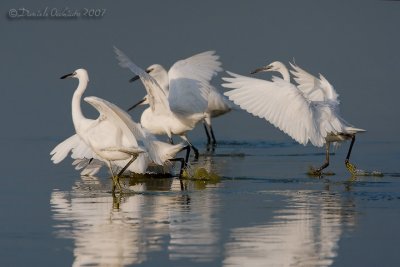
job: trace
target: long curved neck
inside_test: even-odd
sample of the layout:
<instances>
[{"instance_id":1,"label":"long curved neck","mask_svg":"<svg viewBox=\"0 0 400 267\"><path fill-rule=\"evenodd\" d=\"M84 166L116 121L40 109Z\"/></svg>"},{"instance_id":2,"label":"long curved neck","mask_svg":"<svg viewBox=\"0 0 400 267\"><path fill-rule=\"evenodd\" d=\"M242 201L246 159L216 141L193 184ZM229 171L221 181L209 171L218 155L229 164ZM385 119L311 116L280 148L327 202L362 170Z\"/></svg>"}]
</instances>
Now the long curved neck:
<instances>
[{"instance_id":1,"label":"long curved neck","mask_svg":"<svg viewBox=\"0 0 400 267\"><path fill-rule=\"evenodd\" d=\"M74 93L72 99L72 118L75 128L77 132L80 130L81 126L81 121L82 123L86 119L83 114L81 108L81 98L83 94L86 89L88 82L86 79L79 79L79 83L77 88Z\"/></svg>"},{"instance_id":2,"label":"long curved neck","mask_svg":"<svg viewBox=\"0 0 400 267\"><path fill-rule=\"evenodd\" d=\"M282 64L282 65L278 71L282 76L284 81L290 82L290 77L288 69Z\"/></svg>"}]
</instances>

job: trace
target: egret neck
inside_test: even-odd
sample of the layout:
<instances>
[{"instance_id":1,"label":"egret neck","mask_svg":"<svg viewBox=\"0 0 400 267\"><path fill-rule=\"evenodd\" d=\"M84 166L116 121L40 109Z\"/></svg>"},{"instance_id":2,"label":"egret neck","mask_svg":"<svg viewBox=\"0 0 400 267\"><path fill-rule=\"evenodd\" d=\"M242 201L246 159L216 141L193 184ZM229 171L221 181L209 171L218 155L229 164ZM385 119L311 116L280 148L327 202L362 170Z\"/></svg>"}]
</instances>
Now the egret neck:
<instances>
[{"instance_id":1,"label":"egret neck","mask_svg":"<svg viewBox=\"0 0 400 267\"><path fill-rule=\"evenodd\" d=\"M89 80L87 73L85 74L81 73L79 73L83 75L78 75L77 77L79 81L79 82L78 86L73 95L72 102L72 117L75 128L77 133L79 133L82 128L82 127L88 119L84 117L81 108L81 98L83 94L87 87Z\"/></svg>"}]
</instances>

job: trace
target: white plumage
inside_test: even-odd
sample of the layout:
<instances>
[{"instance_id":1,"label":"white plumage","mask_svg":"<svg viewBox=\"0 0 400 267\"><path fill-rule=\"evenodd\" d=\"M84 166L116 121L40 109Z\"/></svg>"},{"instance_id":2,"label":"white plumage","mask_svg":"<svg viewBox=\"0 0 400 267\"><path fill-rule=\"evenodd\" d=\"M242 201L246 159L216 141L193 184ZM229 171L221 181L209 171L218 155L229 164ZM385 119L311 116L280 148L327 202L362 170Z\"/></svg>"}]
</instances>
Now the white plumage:
<instances>
[{"instance_id":1,"label":"white plumage","mask_svg":"<svg viewBox=\"0 0 400 267\"><path fill-rule=\"evenodd\" d=\"M204 119L205 130L208 138L209 145L211 141L209 132L210 130L214 143L216 142L211 123L211 118L217 117L228 112L233 108L233 104L214 87L210 83L211 79L220 71L222 71L221 64L218 57L214 51L207 51L176 62L168 71L161 64L154 64L146 68L146 72L155 79L167 97L172 111L176 115L182 120L189 124L200 121L197 117L193 120L189 117L194 113L199 113ZM146 95L143 100L133 106L130 110L140 104L149 104L148 95ZM173 90L170 94L170 86ZM132 81L137 79L135 76Z\"/></svg>"},{"instance_id":2,"label":"white plumage","mask_svg":"<svg viewBox=\"0 0 400 267\"><path fill-rule=\"evenodd\" d=\"M356 133L366 131L362 129L355 128L340 117L338 96L332 85L321 75L319 79L308 73L296 65L291 64L292 68L291 72L294 76L297 86L291 83L289 72L282 62L274 62L266 66L259 68L252 73L264 71L277 71L282 75L283 79L274 76L270 81L247 77L229 72L231 77L226 77L222 79L227 82L221 85L225 87L235 89L224 93L232 101L243 109L254 115L265 119L280 129L301 144L306 145L309 141L315 146L320 147L327 143L327 158L325 164L315 171L320 173L322 169L328 166L329 162L329 143L353 139L346 160L346 166L353 172L356 168L348 162L355 136Z\"/></svg>"},{"instance_id":3,"label":"white plumage","mask_svg":"<svg viewBox=\"0 0 400 267\"><path fill-rule=\"evenodd\" d=\"M197 123L205 118L205 113L208 107L208 99L210 92L209 80L220 70L220 63L217 56L211 51L202 53L185 60L178 61L172 66L168 72L160 65L156 64L152 65L145 71L140 68L135 64L121 51L115 48L115 52L120 65L125 68L129 68L136 76L142 80L147 92L145 104L146 102L151 106L143 112L141 118L141 125L154 134L166 134L171 139L173 134L178 135L190 145L194 149L196 159L198 156L198 151L188 140L186 133L194 128Z\"/></svg>"},{"instance_id":4,"label":"white plumage","mask_svg":"<svg viewBox=\"0 0 400 267\"><path fill-rule=\"evenodd\" d=\"M77 166L77 168L81 168L86 159L95 159L106 162L109 166L111 171L111 162L116 165L124 169L126 165L130 171L138 173L144 173L151 162L158 165L163 165L169 158L173 158L176 154L184 148L184 144L172 145L158 141L154 136L147 132L138 124L132 121L129 115L115 105L107 101L97 97L86 97L84 100L98 110L100 114L96 120L85 118L81 112L80 103L81 98L87 86L89 79L86 70L82 69L78 69L73 73L63 76L62 78L70 77L77 78L79 82L78 88L75 90L72 101L72 113L73 121L77 134L72 136L61 143L54 148L51 153L53 162L57 163L64 159L71 150L72 152L71 157L79 160L74 162ZM98 167L92 167L85 173L95 173Z\"/></svg>"}]
</instances>

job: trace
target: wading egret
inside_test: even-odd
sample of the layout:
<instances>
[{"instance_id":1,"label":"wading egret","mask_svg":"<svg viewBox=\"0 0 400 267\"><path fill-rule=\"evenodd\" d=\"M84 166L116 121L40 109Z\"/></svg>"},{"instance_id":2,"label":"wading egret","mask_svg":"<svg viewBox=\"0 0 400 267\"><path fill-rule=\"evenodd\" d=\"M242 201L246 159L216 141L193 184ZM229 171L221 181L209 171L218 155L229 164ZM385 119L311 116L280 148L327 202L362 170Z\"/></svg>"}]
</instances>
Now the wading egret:
<instances>
[{"instance_id":1,"label":"wading egret","mask_svg":"<svg viewBox=\"0 0 400 267\"><path fill-rule=\"evenodd\" d=\"M184 148L184 144L172 145L155 140L152 135L148 135L140 129L140 125L138 125L131 120L129 115L113 104L105 100L95 97L86 97L84 100L98 110L100 116L95 120L84 117L81 110L81 98L87 87L89 80L87 71L83 69L79 69L74 72L60 77L63 79L70 77L77 78L79 82L78 86L73 95L72 102L72 117L76 133L83 142L90 148L89 153L87 147L83 147L85 157L91 157L99 159L106 162L111 172L114 184L113 191L117 185L120 191L119 176L134 162L133 169L139 173L143 173L151 161L161 165L167 160L164 156L169 157L170 155L164 150L168 147L173 148L175 154ZM125 161L121 171L118 175L114 175L111 163L119 165ZM58 150L51 152L56 155L57 151L63 151L58 159L65 157L66 146L61 145ZM80 146L80 142L76 137L72 137L72 142L69 138L67 144ZM140 146L135 136L142 136L142 143ZM160 154L159 151L165 152Z\"/></svg>"},{"instance_id":2,"label":"wading egret","mask_svg":"<svg viewBox=\"0 0 400 267\"><path fill-rule=\"evenodd\" d=\"M244 76L228 72L233 77L226 77L222 79L228 83L221 84L223 87L235 89L223 93L232 101L248 112L254 115L265 119L284 132L301 144L305 145L310 141L314 146L321 147L326 144L326 159L323 165L312 172L320 176L322 170L329 165L329 155L330 143L335 142L340 142L351 139L351 143L345 161L346 167L353 174L357 173L354 165L349 162L351 152L355 139L355 135L359 132L363 132L366 130L355 128L339 116L339 103L338 96L332 85L320 74L319 78L315 77L294 64L291 64L292 68L291 72L294 76L297 86L290 82L290 75L288 70L284 64L280 62L274 62L252 71L252 74L265 71L277 71L282 75L283 79L273 76L272 81L268 81Z\"/></svg>"}]
</instances>

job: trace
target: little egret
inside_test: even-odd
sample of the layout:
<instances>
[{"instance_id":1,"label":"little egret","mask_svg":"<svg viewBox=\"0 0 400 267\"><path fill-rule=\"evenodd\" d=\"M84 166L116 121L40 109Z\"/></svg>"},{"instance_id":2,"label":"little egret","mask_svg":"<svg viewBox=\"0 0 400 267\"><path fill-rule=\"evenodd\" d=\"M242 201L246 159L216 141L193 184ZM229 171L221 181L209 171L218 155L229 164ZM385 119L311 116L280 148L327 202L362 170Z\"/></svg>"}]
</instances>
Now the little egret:
<instances>
[{"instance_id":1,"label":"little egret","mask_svg":"<svg viewBox=\"0 0 400 267\"><path fill-rule=\"evenodd\" d=\"M142 126L154 134L166 134L171 142L172 140L172 134L178 135L189 144L195 153L196 160L199 155L198 151L187 138L186 133L194 128L197 123L205 118L205 112L208 106L208 98L210 91L209 81L219 67L219 62L215 60L205 65L200 64L194 65L190 68L186 68L186 61L176 63L168 73L159 65L153 65L153 69L145 71L140 68L135 64L121 51L114 47L117 58L121 67L128 68L136 75L132 80L140 78L146 89L147 95L144 101L151 106L142 113L141 120ZM210 55L212 52L205 52L204 55ZM208 67L211 63L215 65L213 68ZM147 74L151 71L152 75Z\"/></svg>"},{"instance_id":2,"label":"little egret","mask_svg":"<svg viewBox=\"0 0 400 267\"><path fill-rule=\"evenodd\" d=\"M121 192L121 187L119 181L119 176L134 162L132 169L140 173L144 172L151 161L161 165L171 156L169 148L173 148L173 156L185 147L182 143L174 146L153 139L151 135L147 135L145 131L141 131L138 125L131 120L130 116L113 104L97 97L87 97L83 99L99 111L100 115L96 120L86 118L82 113L80 101L83 94L87 87L89 80L87 71L83 69L79 69L74 72L61 77L62 80L68 77L77 78L79 82L78 86L73 95L72 102L72 117L76 133L80 137L71 137L58 146L51 152L54 156L56 161L62 160L68 153L68 148L80 148L81 152L76 151L75 153L82 153L78 157L92 158L99 159L107 163L113 179L113 191L117 185ZM119 175L114 175L112 168L112 162L119 166L124 160L125 162ZM138 144L135 134L142 137L142 145ZM59 156L55 155L59 152Z\"/></svg>"},{"instance_id":3,"label":"little egret","mask_svg":"<svg viewBox=\"0 0 400 267\"><path fill-rule=\"evenodd\" d=\"M185 73L190 73L190 79L192 79L207 83L208 87L211 89L208 97L208 104L203 122L204 127L207 137L207 144L217 144L211 123L211 118L220 116L230 111L233 107L232 102L230 101L218 91L215 87L210 84L210 80L220 71L222 71L221 64L218 60L219 58L214 51L207 51L176 62L167 73L166 69L161 64L154 64L145 69L150 75L155 79L162 89L167 97L169 96L169 87L171 82L170 77L173 76L176 71L182 71ZM149 104L146 95L142 100L127 110L129 111L141 104ZM129 80L132 82L140 78L136 76Z\"/></svg>"},{"instance_id":4,"label":"little egret","mask_svg":"<svg viewBox=\"0 0 400 267\"><path fill-rule=\"evenodd\" d=\"M228 83L221 84L223 87L235 89L225 92L225 95L236 104L248 112L254 115L265 119L284 132L301 144L305 145L310 141L314 146L321 147L326 144L326 159L323 165L313 171L314 174L321 175L321 171L329 165L329 155L330 143L335 142L340 142L351 139L351 143L345 161L346 167L353 174L357 173L354 165L349 162L351 152L355 139L355 135L359 132L363 132L366 130L355 128L339 116L339 104L338 95L331 84L321 75L317 78L295 65L291 63L292 68L291 72L294 76L297 86L290 82L290 75L288 70L284 64L280 62L275 62L252 71L252 74L264 71L277 71L282 75L283 79L273 76L272 81L268 81L244 76L228 72L233 77L226 77L222 79Z\"/></svg>"}]
</instances>

